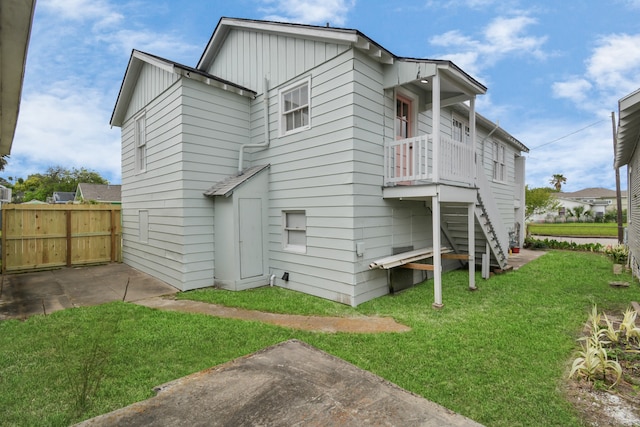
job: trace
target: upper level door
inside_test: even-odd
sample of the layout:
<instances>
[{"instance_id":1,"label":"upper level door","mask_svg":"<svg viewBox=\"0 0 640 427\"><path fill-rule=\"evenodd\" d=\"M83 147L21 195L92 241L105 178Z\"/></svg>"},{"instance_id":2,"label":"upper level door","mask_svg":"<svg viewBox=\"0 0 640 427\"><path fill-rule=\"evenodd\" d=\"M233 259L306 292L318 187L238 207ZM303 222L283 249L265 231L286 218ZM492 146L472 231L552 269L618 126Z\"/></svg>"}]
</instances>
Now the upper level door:
<instances>
[{"instance_id":1,"label":"upper level door","mask_svg":"<svg viewBox=\"0 0 640 427\"><path fill-rule=\"evenodd\" d=\"M401 95L396 96L396 117L395 124L396 140L411 138L413 135L413 120L412 101L408 98ZM414 160L413 155L413 144L401 145L396 152L396 176L408 176L413 174L413 164ZM398 184L404 184L409 183L403 181Z\"/></svg>"}]
</instances>

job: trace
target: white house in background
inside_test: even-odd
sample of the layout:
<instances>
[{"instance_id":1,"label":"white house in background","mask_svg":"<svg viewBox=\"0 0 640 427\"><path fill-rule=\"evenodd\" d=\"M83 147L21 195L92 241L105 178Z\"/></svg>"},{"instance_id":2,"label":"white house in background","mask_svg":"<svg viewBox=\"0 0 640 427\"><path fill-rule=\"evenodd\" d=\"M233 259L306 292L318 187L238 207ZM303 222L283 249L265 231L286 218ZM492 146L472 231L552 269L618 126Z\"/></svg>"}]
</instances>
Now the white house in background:
<instances>
[{"instance_id":1,"label":"white house in background","mask_svg":"<svg viewBox=\"0 0 640 427\"><path fill-rule=\"evenodd\" d=\"M640 151L638 147L640 140L640 89L619 100L619 114L614 165L615 169L627 165L627 180L628 184L626 209L628 226L627 231L627 243L630 254L630 262L634 276L640 277L640 210L638 202L640 197Z\"/></svg>"},{"instance_id":2,"label":"white house in background","mask_svg":"<svg viewBox=\"0 0 640 427\"><path fill-rule=\"evenodd\" d=\"M524 144L475 111L475 98L487 89L450 61L398 57L357 30L240 19L221 18L196 67L190 67L136 50L132 53L110 123L122 129L123 262L185 290L215 285L236 290L271 284L301 291L354 306L433 276L435 307L442 304L441 270L467 265L471 273L478 264L506 267L510 233L522 228L524 221ZM475 274L469 274L469 287L475 288ZM412 269L390 267L407 263Z\"/></svg>"},{"instance_id":3,"label":"white house in background","mask_svg":"<svg viewBox=\"0 0 640 427\"><path fill-rule=\"evenodd\" d=\"M615 211L617 206L616 196L616 191L604 188L588 188L573 192L566 192L552 193L560 205L559 209L540 214L534 215L528 220L533 221L540 221L547 220L551 221L571 218L570 211L577 207L582 207L585 212L589 211L592 218L603 217L607 211ZM626 209L626 191L623 191L621 196L623 209Z\"/></svg>"}]
</instances>

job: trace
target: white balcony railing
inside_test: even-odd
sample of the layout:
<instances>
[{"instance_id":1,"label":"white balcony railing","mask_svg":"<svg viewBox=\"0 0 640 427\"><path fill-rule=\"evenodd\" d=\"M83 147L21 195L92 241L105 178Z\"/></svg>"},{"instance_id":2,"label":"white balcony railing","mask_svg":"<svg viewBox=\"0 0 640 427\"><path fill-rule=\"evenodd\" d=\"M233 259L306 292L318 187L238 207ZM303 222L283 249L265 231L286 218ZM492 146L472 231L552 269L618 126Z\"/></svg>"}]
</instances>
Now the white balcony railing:
<instances>
[{"instance_id":1,"label":"white balcony railing","mask_svg":"<svg viewBox=\"0 0 640 427\"><path fill-rule=\"evenodd\" d=\"M475 177L474 154L471 144L455 141L445 136L440 136L440 145L436 151L440 153L435 164L433 156L434 151L432 135L427 134L411 138L400 140L389 141L385 143L385 155L384 159L385 173L384 181L386 185L405 184L440 183L444 181L449 183L473 186Z\"/></svg>"}]
</instances>

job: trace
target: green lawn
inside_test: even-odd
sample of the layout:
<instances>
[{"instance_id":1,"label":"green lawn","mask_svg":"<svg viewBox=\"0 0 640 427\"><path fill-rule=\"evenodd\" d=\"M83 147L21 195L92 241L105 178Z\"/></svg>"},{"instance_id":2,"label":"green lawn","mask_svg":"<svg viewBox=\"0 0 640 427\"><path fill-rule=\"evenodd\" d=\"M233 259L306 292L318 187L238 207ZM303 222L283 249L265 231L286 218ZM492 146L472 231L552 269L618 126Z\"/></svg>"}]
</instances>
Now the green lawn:
<instances>
[{"instance_id":1,"label":"green lawn","mask_svg":"<svg viewBox=\"0 0 640 427\"><path fill-rule=\"evenodd\" d=\"M581 422L563 396L562 385L577 347L576 341L594 302L600 310L622 310L633 300L640 301L640 286L636 283L625 289L611 288L607 282L622 279L612 275L612 261L600 254L553 251L514 272L478 281L480 291L468 292L466 271L456 271L443 275L444 309L432 310L433 294L432 281L394 296L381 297L354 309L279 288L268 288L238 293L210 290L182 295L232 305L265 309L278 303L278 311L328 314L389 315L414 329L404 334L337 334L302 332L259 323L174 312L163 312L121 302L95 307L72 309L26 320L0 322L0 418L4 426L67 425L150 397L154 386L295 337L377 374L401 386L489 426L582 426ZM94 398L83 402L81 390ZM102 379L98 387L92 388L94 379Z\"/></svg>"},{"instance_id":2,"label":"green lawn","mask_svg":"<svg viewBox=\"0 0 640 427\"><path fill-rule=\"evenodd\" d=\"M616 238L618 234L617 223L531 223L527 224L529 234L534 235L553 236L582 237L611 237Z\"/></svg>"}]
</instances>

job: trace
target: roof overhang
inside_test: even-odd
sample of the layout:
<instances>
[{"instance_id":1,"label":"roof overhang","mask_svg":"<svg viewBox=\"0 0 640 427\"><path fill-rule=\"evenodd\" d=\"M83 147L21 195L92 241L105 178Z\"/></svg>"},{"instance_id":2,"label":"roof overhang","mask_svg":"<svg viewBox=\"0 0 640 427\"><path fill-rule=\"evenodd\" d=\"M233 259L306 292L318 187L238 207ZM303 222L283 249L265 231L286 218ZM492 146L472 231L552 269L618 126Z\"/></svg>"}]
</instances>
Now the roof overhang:
<instances>
[{"instance_id":1,"label":"roof overhang","mask_svg":"<svg viewBox=\"0 0 640 427\"><path fill-rule=\"evenodd\" d=\"M0 155L9 155L15 133L19 111L27 54L35 7L35 0L1 0L0 5Z\"/></svg>"},{"instance_id":2,"label":"roof overhang","mask_svg":"<svg viewBox=\"0 0 640 427\"><path fill-rule=\"evenodd\" d=\"M228 91L247 97L252 98L256 97L256 92L249 89L193 68L153 55L133 49L110 121L110 126L122 126L126 113L127 109L135 88L141 71L145 64L148 64L168 72Z\"/></svg>"},{"instance_id":3,"label":"roof overhang","mask_svg":"<svg viewBox=\"0 0 640 427\"><path fill-rule=\"evenodd\" d=\"M619 100L619 116L617 134L616 149L614 163L614 167L618 168L629 163L637 147L640 137L640 88L634 92L624 97Z\"/></svg>"}]
</instances>

